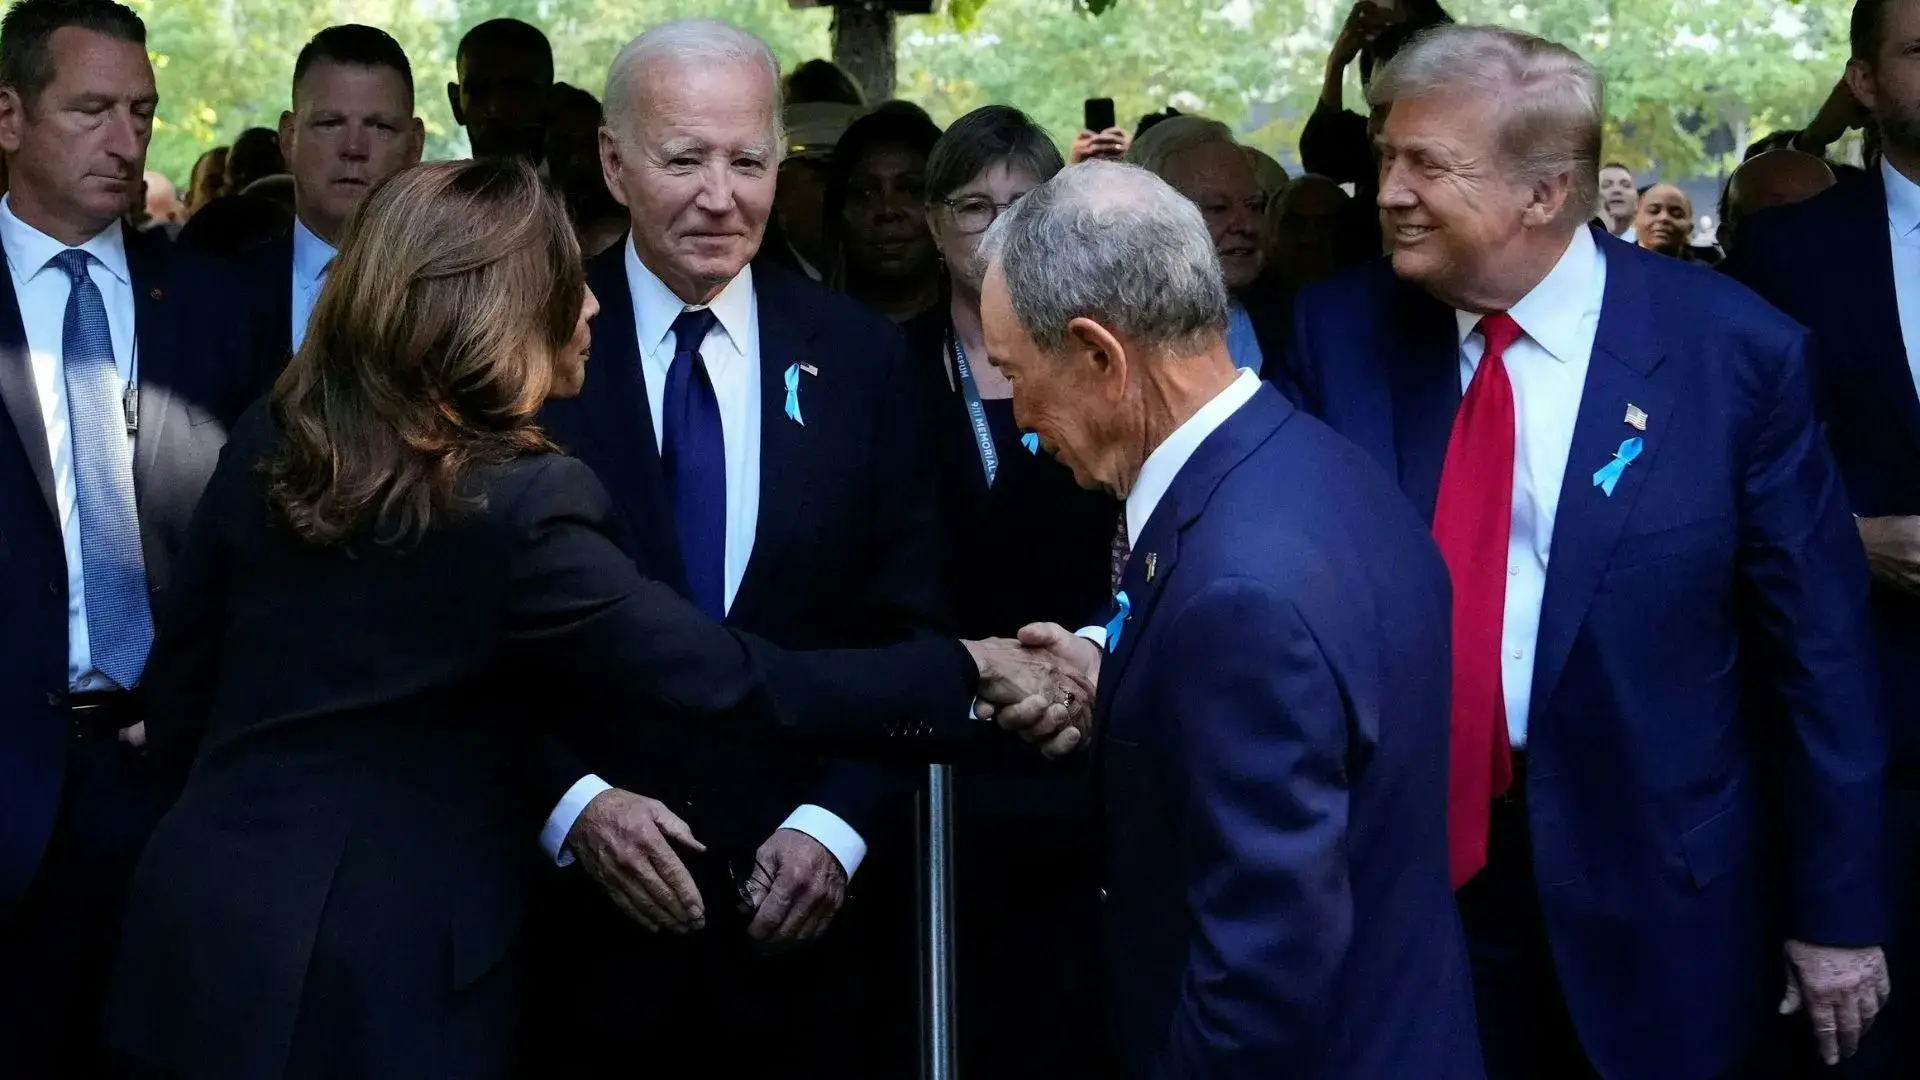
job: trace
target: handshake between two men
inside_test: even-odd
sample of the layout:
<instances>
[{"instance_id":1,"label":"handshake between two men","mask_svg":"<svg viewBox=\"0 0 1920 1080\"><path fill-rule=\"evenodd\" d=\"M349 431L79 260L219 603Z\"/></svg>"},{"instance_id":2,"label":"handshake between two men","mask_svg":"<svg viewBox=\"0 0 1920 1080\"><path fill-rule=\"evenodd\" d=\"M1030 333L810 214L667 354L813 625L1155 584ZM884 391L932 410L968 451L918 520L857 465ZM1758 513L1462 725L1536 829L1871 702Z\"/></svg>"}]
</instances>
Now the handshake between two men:
<instances>
[{"instance_id":1,"label":"handshake between two men","mask_svg":"<svg viewBox=\"0 0 1920 1080\"><path fill-rule=\"evenodd\" d=\"M686 860L709 853L690 825L660 800L610 786L589 801L567 833L566 848L621 911L647 931L685 935L706 929L708 913L706 901ZM962 642L979 670L973 716L1019 736L1049 758L1066 757L1088 746L1103 651L1101 645L1049 622L1024 627L1016 637ZM747 917L746 936L762 948L775 951L813 942L823 936L844 903L848 882L858 864L789 820L755 850L748 875L733 884L737 912Z\"/></svg>"}]
</instances>

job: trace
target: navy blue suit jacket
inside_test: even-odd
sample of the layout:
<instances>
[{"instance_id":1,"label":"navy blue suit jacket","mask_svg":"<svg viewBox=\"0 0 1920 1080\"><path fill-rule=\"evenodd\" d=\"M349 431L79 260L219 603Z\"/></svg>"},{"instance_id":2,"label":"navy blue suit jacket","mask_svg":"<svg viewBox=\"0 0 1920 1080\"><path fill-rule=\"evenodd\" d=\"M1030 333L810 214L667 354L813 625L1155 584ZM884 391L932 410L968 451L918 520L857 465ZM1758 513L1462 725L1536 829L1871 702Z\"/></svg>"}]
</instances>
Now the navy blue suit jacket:
<instances>
[{"instance_id":1,"label":"navy blue suit jacket","mask_svg":"<svg viewBox=\"0 0 1920 1080\"><path fill-rule=\"evenodd\" d=\"M761 488L754 551L726 622L791 649L879 646L937 630L945 624L934 486L929 482L920 388L898 330L844 297L776 266L753 268L761 355ZM616 785L665 801L736 874L751 866L753 851L803 802L825 807L872 841L886 807L906 805L913 776L890 766L834 760L769 739L739 739L693 730L631 730L616 744L584 748L553 777L557 787L579 777L578 764ZM625 240L589 262L589 282L603 307L592 324L593 349L582 394L547 406L545 423L560 444L595 470L613 497L622 546L645 571L686 594L684 568L648 403L625 267ZM807 364L819 374L801 376L802 426L785 415L784 372L793 364Z\"/></svg>"},{"instance_id":2,"label":"navy blue suit jacket","mask_svg":"<svg viewBox=\"0 0 1920 1080\"><path fill-rule=\"evenodd\" d=\"M1468 1080L1482 1076L1464 944L1448 881L1445 835L1449 596L1445 570L1426 529L1374 463L1265 385L1190 457L1136 540L1123 585L1133 611L1101 673L1094 749L1104 829L1103 948L1111 1053L1122 1080L1400 1080Z\"/></svg>"},{"instance_id":3,"label":"navy blue suit jacket","mask_svg":"<svg viewBox=\"0 0 1920 1080\"><path fill-rule=\"evenodd\" d=\"M1899 320L1884 181L1877 168L1857 182L1840 185L1807 202L1763 213L1742 224L1737 249L1724 268L1811 331L1816 345L1812 374L1816 400L1854 512L1862 516L1920 515L1920 405ZM1889 704L1920 700L1920 599L1887 586L1872 592L1885 699ZM1900 783L1920 787L1920 720L1909 711L1890 710L1890 771Z\"/></svg>"},{"instance_id":4,"label":"navy blue suit jacket","mask_svg":"<svg viewBox=\"0 0 1920 1080\"><path fill-rule=\"evenodd\" d=\"M54 822L65 775L67 737L68 613L67 574L48 442L29 360L25 331L10 275L0 269L0 658L0 835L0 914L17 903L35 872ZM261 351L257 321L231 313L232 297L245 292L226 268L153 235L127 229L125 243L134 294L141 424L135 443L134 472L145 567L156 601L165 590L192 511L216 461L228 427L278 372Z\"/></svg>"},{"instance_id":5,"label":"navy blue suit jacket","mask_svg":"<svg viewBox=\"0 0 1920 1080\"><path fill-rule=\"evenodd\" d=\"M1567 1002L1588 1054L1600 1069L1625 1075L1715 1075L1745 1054L1780 997L1782 938L1854 947L1883 941L1879 794L1886 747L1868 623L1866 566L1831 455L1813 413L1806 368L1807 333L1721 274L1635 249L1602 234L1596 237L1607 263L1606 294L1562 489L1540 622L1528 730L1528 802L1540 900ZM1430 521L1460 390L1455 313L1378 262L1304 291L1297 306L1295 372L1329 424L1375 456ZM1645 448L1608 497L1592 480L1625 438L1641 434ZM1759 711L1742 697L1757 686L1780 706ZM1630 403L1648 414L1644 434L1624 423Z\"/></svg>"}]
</instances>

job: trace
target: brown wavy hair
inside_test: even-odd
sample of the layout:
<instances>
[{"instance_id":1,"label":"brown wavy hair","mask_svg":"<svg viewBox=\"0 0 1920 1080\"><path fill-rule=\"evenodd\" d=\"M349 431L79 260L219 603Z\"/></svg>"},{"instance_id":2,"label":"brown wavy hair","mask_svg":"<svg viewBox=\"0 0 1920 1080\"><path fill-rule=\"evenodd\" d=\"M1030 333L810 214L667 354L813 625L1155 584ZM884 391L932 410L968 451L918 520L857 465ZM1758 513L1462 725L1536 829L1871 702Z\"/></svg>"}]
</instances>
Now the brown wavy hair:
<instances>
[{"instance_id":1,"label":"brown wavy hair","mask_svg":"<svg viewBox=\"0 0 1920 1080\"><path fill-rule=\"evenodd\" d=\"M298 536L311 543L332 545L366 533L382 544L418 539L438 514L475 505L460 494L461 481L472 467L555 449L534 422L551 386L553 358L572 338L586 291L580 253L565 211L529 166L514 159L428 163L399 172L371 194L351 223L313 313L304 343L274 387L271 405L284 439L264 464L271 504Z\"/></svg>"}]
</instances>

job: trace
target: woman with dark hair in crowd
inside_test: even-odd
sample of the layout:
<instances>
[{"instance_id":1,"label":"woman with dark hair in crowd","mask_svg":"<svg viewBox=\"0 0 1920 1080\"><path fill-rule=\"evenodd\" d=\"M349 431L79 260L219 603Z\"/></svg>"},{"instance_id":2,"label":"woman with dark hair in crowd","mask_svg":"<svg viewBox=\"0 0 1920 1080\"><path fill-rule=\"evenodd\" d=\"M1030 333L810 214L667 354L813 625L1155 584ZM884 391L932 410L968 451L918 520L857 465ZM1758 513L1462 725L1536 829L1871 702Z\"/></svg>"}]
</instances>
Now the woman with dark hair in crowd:
<instances>
[{"instance_id":1,"label":"woman with dark hair in crowd","mask_svg":"<svg viewBox=\"0 0 1920 1080\"><path fill-rule=\"evenodd\" d=\"M401 172L370 195L335 259L305 340L268 399L240 421L200 505L166 599L143 685L151 724L141 737L160 768L198 751L181 797L157 826L134 878L111 1010L111 1043L140 1067L168 1077L501 1077L514 1069L518 961L513 948L535 864L533 832L558 793L535 789L536 735L639 722L733 722L855 737L913 723L912 737L868 740L871 747L978 739L965 708L981 669L988 699L1067 692L1008 647L933 640L864 653L782 653L708 620L669 587L644 578L610 538L610 499L585 465L559 454L534 421L547 397L579 392L595 310L571 227L559 203L525 162L502 158L421 166ZM647 927L696 930L701 915L629 881L603 882L616 903Z\"/></svg>"},{"instance_id":2,"label":"woman with dark hair in crowd","mask_svg":"<svg viewBox=\"0 0 1920 1080\"><path fill-rule=\"evenodd\" d=\"M986 106L958 119L933 147L926 166L926 215L950 285L944 301L906 325L913 357L926 379L946 549L943 568L959 627L1002 632L1040 620L1085 626L1110 603L1110 552L1120 506L1107 494L1080 489L1067 469L1017 429L1008 381L989 361L981 327L978 246L997 215L1062 169L1061 156L1047 133L1014 107ZM1097 997L1090 921L1049 918L1050 911L1071 910L1097 887L1088 847L1091 799L1085 775L1070 765L1009 761L994 767L957 768L959 938L970 944L960 969L961 1055L971 1071L1000 1080L1091 1075L1088 1039L1099 1027L1088 1007Z\"/></svg>"},{"instance_id":3,"label":"woman with dark hair in crowd","mask_svg":"<svg viewBox=\"0 0 1920 1080\"><path fill-rule=\"evenodd\" d=\"M228 147L218 146L204 152L196 161L190 173L188 190L185 203L185 216L189 219L204 206L225 194L225 170L229 151Z\"/></svg>"},{"instance_id":4,"label":"woman with dark hair in crowd","mask_svg":"<svg viewBox=\"0 0 1920 1080\"><path fill-rule=\"evenodd\" d=\"M928 229L925 172L929 153L942 133L919 106L897 101L884 104L850 124L835 146L825 203L825 215L837 261L833 283L877 313L902 323L935 306L941 295L939 256Z\"/></svg>"}]
</instances>

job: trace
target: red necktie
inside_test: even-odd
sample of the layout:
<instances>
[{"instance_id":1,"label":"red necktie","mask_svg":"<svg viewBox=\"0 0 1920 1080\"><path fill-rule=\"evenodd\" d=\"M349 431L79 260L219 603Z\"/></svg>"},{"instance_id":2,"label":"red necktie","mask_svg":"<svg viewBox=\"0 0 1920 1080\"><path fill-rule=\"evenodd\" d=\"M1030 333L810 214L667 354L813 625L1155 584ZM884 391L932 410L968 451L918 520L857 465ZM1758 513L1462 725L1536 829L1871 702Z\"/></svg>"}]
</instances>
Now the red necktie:
<instances>
[{"instance_id":1,"label":"red necktie","mask_svg":"<svg viewBox=\"0 0 1920 1080\"><path fill-rule=\"evenodd\" d=\"M1503 360L1506 349L1523 335L1519 325L1505 312L1486 315L1478 325L1487 347L1456 415L1447 450L1433 525L1434 535L1453 581L1452 672L1449 808L1449 862L1455 890L1472 878L1486 863L1491 803L1512 784L1512 768L1503 689L1501 656L1515 457L1515 402Z\"/></svg>"}]
</instances>

